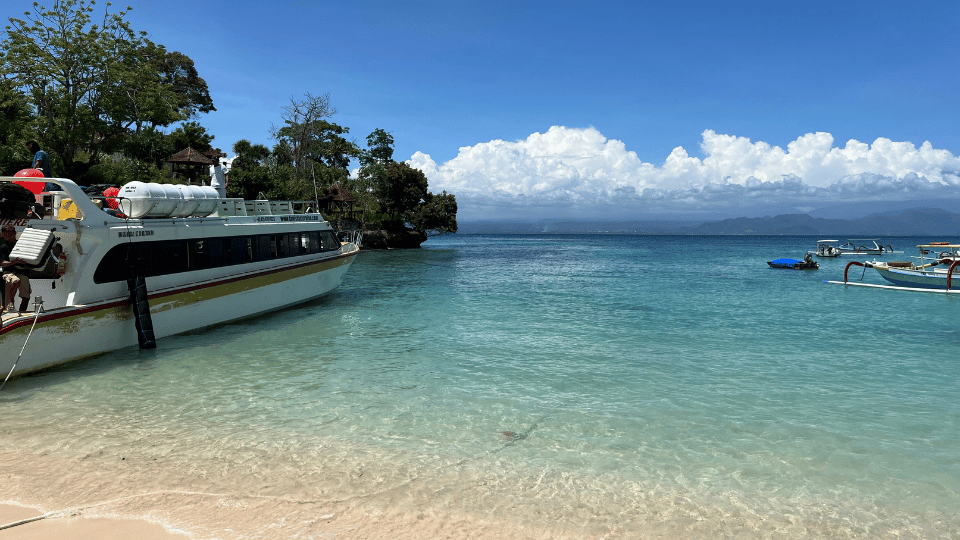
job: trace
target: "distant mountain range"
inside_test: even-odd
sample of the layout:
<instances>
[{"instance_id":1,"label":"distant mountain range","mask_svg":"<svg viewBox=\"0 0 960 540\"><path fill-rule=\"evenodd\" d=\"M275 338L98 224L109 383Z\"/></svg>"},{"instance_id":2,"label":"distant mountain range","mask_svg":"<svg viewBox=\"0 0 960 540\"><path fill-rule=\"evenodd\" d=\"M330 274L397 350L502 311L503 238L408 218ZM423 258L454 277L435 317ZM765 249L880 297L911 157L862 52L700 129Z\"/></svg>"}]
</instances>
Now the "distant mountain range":
<instances>
[{"instance_id":1,"label":"distant mountain range","mask_svg":"<svg viewBox=\"0 0 960 540\"><path fill-rule=\"evenodd\" d=\"M460 234L575 233L668 234L697 235L790 235L866 237L881 236L931 236L960 238L960 215L940 208L914 208L906 210L882 212L854 219L845 219L814 217L808 214L783 214L772 217L734 218L699 223L667 221L542 221L535 222L503 221L464 222L459 225Z\"/></svg>"},{"instance_id":2,"label":"distant mountain range","mask_svg":"<svg viewBox=\"0 0 960 540\"><path fill-rule=\"evenodd\" d=\"M713 234L736 235L750 234L765 235L876 236L960 236L960 214L953 213L940 209L925 208L878 214L855 219L836 219L816 218L806 214L791 214L759 218L737 218L702 224L690 228L689 234Z\"/></svg>"}]
</instances>

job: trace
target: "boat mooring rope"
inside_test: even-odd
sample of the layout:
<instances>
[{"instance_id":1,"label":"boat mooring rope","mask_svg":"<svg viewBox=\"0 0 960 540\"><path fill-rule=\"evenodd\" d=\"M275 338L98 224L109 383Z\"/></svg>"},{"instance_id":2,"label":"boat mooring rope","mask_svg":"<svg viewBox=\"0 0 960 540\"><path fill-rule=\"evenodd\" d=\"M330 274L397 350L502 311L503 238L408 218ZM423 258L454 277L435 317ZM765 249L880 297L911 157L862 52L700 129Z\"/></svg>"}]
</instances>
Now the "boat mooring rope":
<instances>
[{"instance_id":1,"label":"boat mooring rope","mask_svg":"<svg viewBox=\"0 0 960 540\"><path fill-rule=\"evenodd\" d=\"M4 386L9 379L23 354L32 334L40 314L43 310L42 301L38 301L36 305L36 311L32 325L26 339L16 360L2 383L0 383L0 391Z\"/></svg>"}]
</instances>

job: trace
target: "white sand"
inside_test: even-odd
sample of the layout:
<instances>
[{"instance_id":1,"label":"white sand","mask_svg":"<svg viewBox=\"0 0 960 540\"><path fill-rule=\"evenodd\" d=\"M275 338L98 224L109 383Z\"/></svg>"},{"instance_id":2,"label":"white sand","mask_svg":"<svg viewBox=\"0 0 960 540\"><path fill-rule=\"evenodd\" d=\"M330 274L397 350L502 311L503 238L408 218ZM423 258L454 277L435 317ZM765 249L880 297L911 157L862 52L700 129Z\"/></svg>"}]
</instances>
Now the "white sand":
<instances>
[{"instance_id":1,"label":"white sand","mask_svg":"<svg viewBox=\"0 0 960 540\"><path fill-rule=\"evenodd\" d=\"M429 502L406 493L401 486L389 496L389 504L363 496L342 500L295 501L282 496L227 493L233 483L227 478L192 477L189 472L165 470L154 464L123 463L114 467L97 458L67 459L52 455L0 453L0 525L52 512L63 515L0 530L0 539L118 540L132 538L139 540L321 538L403 540L430 538L485 540L603 538L602 531L559 531L547 524L519 524L506 521L480 507L468 515L448 515L431 506Z\"/></svg>"},{"instance_id":2,"label":"white sand","mask_svg":"<svg viewBox=\"0 0 960 540\"><path fill-rule=\"evenodd\" d=\"M0 530L0 539L37 540L47 540L55 538L59 540L127 540L133 538L140 540L184 540L190 538L186 534L170 532L161 525L139 520L135 520L66 516L64 517L51 517L22 524ZM44 515L44 513L34 509L10 505L0 504L0 527L16 522Z\"/></svg>"}]
</instances>

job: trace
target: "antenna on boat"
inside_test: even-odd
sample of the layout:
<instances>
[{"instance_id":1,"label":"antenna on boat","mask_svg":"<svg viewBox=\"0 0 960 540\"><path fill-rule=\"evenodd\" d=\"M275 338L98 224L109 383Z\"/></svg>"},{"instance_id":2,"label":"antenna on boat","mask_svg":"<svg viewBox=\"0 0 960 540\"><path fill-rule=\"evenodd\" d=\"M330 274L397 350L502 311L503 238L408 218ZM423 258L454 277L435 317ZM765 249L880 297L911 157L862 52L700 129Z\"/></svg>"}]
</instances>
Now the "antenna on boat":
<instances>
[{"instance_id":1,"label":"antenna on boat","mask_svg":"<svg viewBox=\"0 0 960 540\"><path fill-rule=\"evenodd\" d=\"M311 159L310 165L311 163L311 174L313 179L313 183L315 194L315 203L314 207L319 214L319 203L318 190L314 167L314 163Z\"/></svg>"}]
</instances>

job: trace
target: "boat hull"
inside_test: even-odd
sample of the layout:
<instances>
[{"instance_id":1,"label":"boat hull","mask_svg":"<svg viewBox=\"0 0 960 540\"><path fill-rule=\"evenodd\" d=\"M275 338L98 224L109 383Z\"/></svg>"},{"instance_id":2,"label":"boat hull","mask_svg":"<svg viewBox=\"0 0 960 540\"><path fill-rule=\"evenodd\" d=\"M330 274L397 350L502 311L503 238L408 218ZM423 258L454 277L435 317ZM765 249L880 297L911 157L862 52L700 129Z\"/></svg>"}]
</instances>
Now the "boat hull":
<instances>
[{"instance_id":1,"label":"boat hull","mask_svg":"<svg viewBox=\"0 0 960 540\"><path fill-rule=\"evenodd\" d=\"M912 288L943 289L947 289L947 276L946 272L920 272L901 269L875 266L874 268L882 278L896 286ZM951 280L950 289L960 288L960 276L956 276Z\"/></svg>"},{"instance_id":2,"label":"boat hull","mask_svg":"<svg viewBox=\"0 0 960 540\"><path fill-rule=\"evenodd\" d=\"M809 261L785 258L783 259L776 259L772 261L768 261L767 263L771 268L782 269L807 270L812 270L819 269L819 264L814 261Z\"/></svg>"},{"instance_id":3,"label":"boat hull","mask_svg":"<svg viewBox=\"0 0 960 540\"><path fill-rule=\"evenodd\" d=\"M323 296L340 285L345 274L360 250L354 250L334 257L306 258L270 269L238 273L211 280L151 291L148 297L154 334L157 339L292 306ZM0 377L4 377L16 362L14 377L102 353L139 344L132 305L128 296L84 305L62 307L43 312L38 316L24 316L6 324L0 337ZM152 281L146 280L148 292Z\"/></svg>"}]
</instances>

